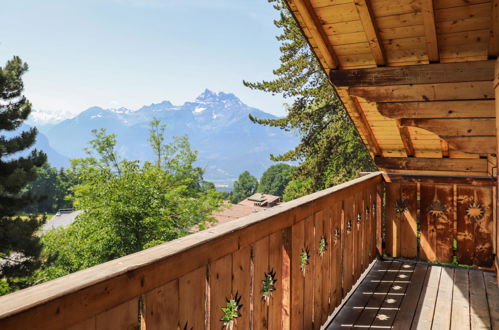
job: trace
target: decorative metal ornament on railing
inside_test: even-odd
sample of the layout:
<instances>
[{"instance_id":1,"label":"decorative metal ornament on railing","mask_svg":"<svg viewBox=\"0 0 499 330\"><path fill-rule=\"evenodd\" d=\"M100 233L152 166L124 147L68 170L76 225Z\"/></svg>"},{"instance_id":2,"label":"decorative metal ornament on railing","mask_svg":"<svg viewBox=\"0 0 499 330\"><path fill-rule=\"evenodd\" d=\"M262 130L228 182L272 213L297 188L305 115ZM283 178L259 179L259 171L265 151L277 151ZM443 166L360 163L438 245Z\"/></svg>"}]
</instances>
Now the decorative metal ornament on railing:
<instances>
[{"instance_id":1,"label":"decorative metal ornament on railing","mask_svg":"<svg viewBox=\"0 0 499 330\"><path fill-rule=\"evenodd\" d=\"M302 251L300 255L300 268L304 276L305 276L306 270L306 268L309 263L310 256L308 247Z\"/></svg>"},{"instance_id":2,"label":"decorative metal ornament on railing","mask_svg":"<svg viewBox=\"0 0 499 330\"><path fill-rule=\"evenodd\" d=\"M473 200L467 205L466 212L466 216L470 219L474 221L477 221L482 219L485 215L485 207L480 203L477 201Z\"/></svg>"},{"instance_id":3,"label":"decorative metal ornament on railing","mask_svg":"<svg viewBox=\"0 0 499 330\"><path fill-rule=\"evenodd\" d=\"M376 212L376 203L373 202L372 205L372 213L375 214Z\"/></svg>"},{"instance_id":4,"label":"decorative metal ornament on railing","mask_svg":"<svg viewBox=\"0 0 499 330\"><path fill-rule=\"evenodd\" d=\"M428 214L433 217L436 218L444 217L446 214L446 209L444 205L439 201L437 200L433 200L428 207Z\"/></svg>"},{"instance_id":5,"label":"decorative metal ornament on railing","mask_svg":"<svg viewBox=\"0 0 499 330\"><path fill-rule=\"evenodd\" d=\"M400 214L403 213L408 210L408 208L407 201L404 199L400 199L396 201L394 208L395 212Z\"/></svg>"},{"instance_id":6,"label":"decorative metal ornament on railing","mask_svg":"<svg viewBox=\"0 0 499 330\"><path fill-rule=\"evenodd\" d=\"M336 245L338 240L339 240L341 233L340 228L337 226L334 232L333 243L335 245Z\"/></svg>"},{"instance_id":7,"label":"decorative metal ornament on railing","mask_svg":"<svg viewBox=\"0 0 499 330\"><path fill-rule=\"evenodd\" d=\"M365 208L365 212L366 218L368 218L370 213L369 208L367 205Z\"/></svg>"},{"instance_id":8,"label":"decorative metal ornament on railing","mask_svg":"<svg viewBox=\"0 0 499 330\"><path fill-rule=\"evenodd\" d=\"M348 220L346 226L347 232L351 232L352 230L352 221L350 220Z\"/></svg>"},{"instance_id":9,"label":"decorative metal ornament on railing","mask_svg":"<svg viewBox=\"0 0 499 330\"><path fill-rule=\"evenodd\" d=\"M356 221L357 219L357 224L360 224L362 220L361 215L359 212L357 215Z\"/></svg>"},{"instance_id":10,"label":"decorative metal ornament on railing","mask_svg":"<svg viewBox=\"0 0 499 330\"><path fill-rule=\"evenodd\" d=\"M226 299L226 306L221 308L223 312L223 315L221 319L223 323L223 327L226 329L232 330L236 322L237 318L241 317L240 311L243 306L244 305L240 304L241 296L240 297L237 292L232 299Z\"/></svg>"},{"instance_id":11,"label":"decorative metal ornament on railing","mask_svg":"<svg viewBox=\"0 0 499 330\"><path fill-rule=\"evenodd\" d=\"M275 272L272 268L272 270L264 274L264 279L262 282L262 289L261 291L262 295L262 299L268 304L272 295L272 292L276 290L275 285L277 281Z\"/></svg>"},{"instance_id":12,"label":"decorative metal ornament on railing","mask_svg":"<svg viewBox=\"0 0 499 330\"><path fill-rule=\"evenodd\" d=\"M318 252L321 257L323 256L327 249L327 241L325 237L324 236L320 239L319 244Z\"/></svg>"}]
</instances>

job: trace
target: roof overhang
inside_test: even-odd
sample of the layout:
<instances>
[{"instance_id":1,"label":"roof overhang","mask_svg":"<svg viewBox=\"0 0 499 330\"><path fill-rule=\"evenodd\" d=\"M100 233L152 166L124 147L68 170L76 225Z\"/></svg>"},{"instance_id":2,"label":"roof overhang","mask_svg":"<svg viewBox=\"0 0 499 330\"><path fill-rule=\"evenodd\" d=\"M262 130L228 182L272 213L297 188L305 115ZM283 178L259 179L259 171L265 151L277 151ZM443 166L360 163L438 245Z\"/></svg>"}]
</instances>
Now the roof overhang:
<instances>
[{"instance_id":1,"label":"roof overhang","mask_svg":"<svg viewBox=\"0 0 499 330\"><path fill-rule=\"evenodd\" d=\"M494 68L499 49L499 0L302 0L287 0L289 6L314 52L330 79L378 167L389 172L408 172L482 176L495 175L496 159L496 140L494 78Z\"/></svg>"}]
</instances>

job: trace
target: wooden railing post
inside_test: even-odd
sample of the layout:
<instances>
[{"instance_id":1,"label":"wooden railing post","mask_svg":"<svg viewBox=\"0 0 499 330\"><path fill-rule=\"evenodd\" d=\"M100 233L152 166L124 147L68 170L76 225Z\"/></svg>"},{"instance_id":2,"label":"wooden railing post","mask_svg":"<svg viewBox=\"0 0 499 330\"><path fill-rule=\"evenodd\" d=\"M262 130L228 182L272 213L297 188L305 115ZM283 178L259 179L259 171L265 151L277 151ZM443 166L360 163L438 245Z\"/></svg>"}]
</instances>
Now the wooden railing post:
<instances>
[{"instance_id":1,"label":"wooden railing post","mask_svg":"<svg viewBox=\"0 0 499 330\"><path fill-rule=\"evenodd\" d=\"M497 191L496 196L498 196L496 201L497 205L499 207L499 184L497 173L498 168L497 168L499 156L499 103L499 57L496 62L495 68L494 83L495 96L496 132L496 145L497 149L496 156L496 171ZM495 221L496 227L495 250L496 255L495 260L497 279L497 283L499 287L499 283L499 230L499 208L496 207Z\"/></svg>"},{"instance_id":2,"label":"wooden railing post","mask_svg":"<svg viewBox=\"0 0 499 330\"><path fill-rule=\"evenodd\" d=\"M383 214L383 205L384 187L384 183L380 182L377 186L376 201L376 214L375 212L376 220L376 248L378 256L383 256L382 238Z\"/></svg>"}]
</instances>

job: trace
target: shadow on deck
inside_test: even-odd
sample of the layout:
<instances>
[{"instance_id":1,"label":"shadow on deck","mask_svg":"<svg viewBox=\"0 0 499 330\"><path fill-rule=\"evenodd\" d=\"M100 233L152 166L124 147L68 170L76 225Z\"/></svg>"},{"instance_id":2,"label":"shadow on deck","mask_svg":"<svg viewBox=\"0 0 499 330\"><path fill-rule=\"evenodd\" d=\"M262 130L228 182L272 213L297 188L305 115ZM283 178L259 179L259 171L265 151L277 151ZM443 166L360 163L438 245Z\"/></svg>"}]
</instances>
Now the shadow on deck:
<instances>
[{"instance_id":1,"label":"shadow on deck","mask_svg":"<svg viewBox=\"0 0 499 330\"><path fill-rule=\"evenodd\" d=\"M334 317L327 329L357 328L432 329L499 329L499 289L496 285L496 275L491 272L433 265L408 261L395 261L379 260L373 266L353 293Z\"/></svg>"}]
</instances>

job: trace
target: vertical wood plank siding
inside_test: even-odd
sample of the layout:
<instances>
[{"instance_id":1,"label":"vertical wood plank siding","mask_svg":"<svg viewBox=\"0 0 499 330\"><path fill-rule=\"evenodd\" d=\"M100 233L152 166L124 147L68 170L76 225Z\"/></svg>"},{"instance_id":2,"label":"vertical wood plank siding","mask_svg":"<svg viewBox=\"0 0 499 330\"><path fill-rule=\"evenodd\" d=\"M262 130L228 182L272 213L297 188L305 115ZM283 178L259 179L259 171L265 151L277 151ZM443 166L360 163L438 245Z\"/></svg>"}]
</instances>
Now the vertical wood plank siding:
<instances>
[{"instance_id":1,"label":"vertical wood plank siding","mask_svg":"<svg viewBox=\"0 0 499 330\"><path fill-rule=\"evenodd\" d=\"M386 204L386 230L385 251L388 256L395 257L417 258L431 262L456 263L492 269L494 261L493 229L494 225L494 180L473 180L426 178L405 176L387 183Z\"/></svg>"},{"instance_id":2,"label":"vertical wood plank siding","mask_svg":"<svg viewBox=\"0 0 499 330\"><path fill-rule=\"evenodd\" d=\"M248 224L238 220L192 236L200 236L219 231L215 237L202 244L198 243L167 256L161 256L156 248L140 252L140 258L158 258L143 266L131 268L106 278L104 287L100 281L35 305L30 295L37 287L28 289L25 303L32 305L6 316L0 312L0 329L7 329L95 329L99 328L148 329L220 329L224 327L224 310L230 301L235 301L238 308L232 321L226 320L225 327L235 329L319 329L375 257L380 207L376 207L382 179L380 173L357 179L353 184L348 184L283 205L285 209L279 212L280 206L264 212L267 216L256 215L248 219L260 218ZM54 286L66 287L75 284L78 273L39 286L39 290L54 290ZM119 260L114 262L97 266L89 274L108 273L122 266ZM22 299L22 292L0 298L0 305L10 304L17 299ZM135 260L129 264L138 264L139 257L127 256ZM165 245L175 245L175 241Z\"/></svg>"}]
</instances>

